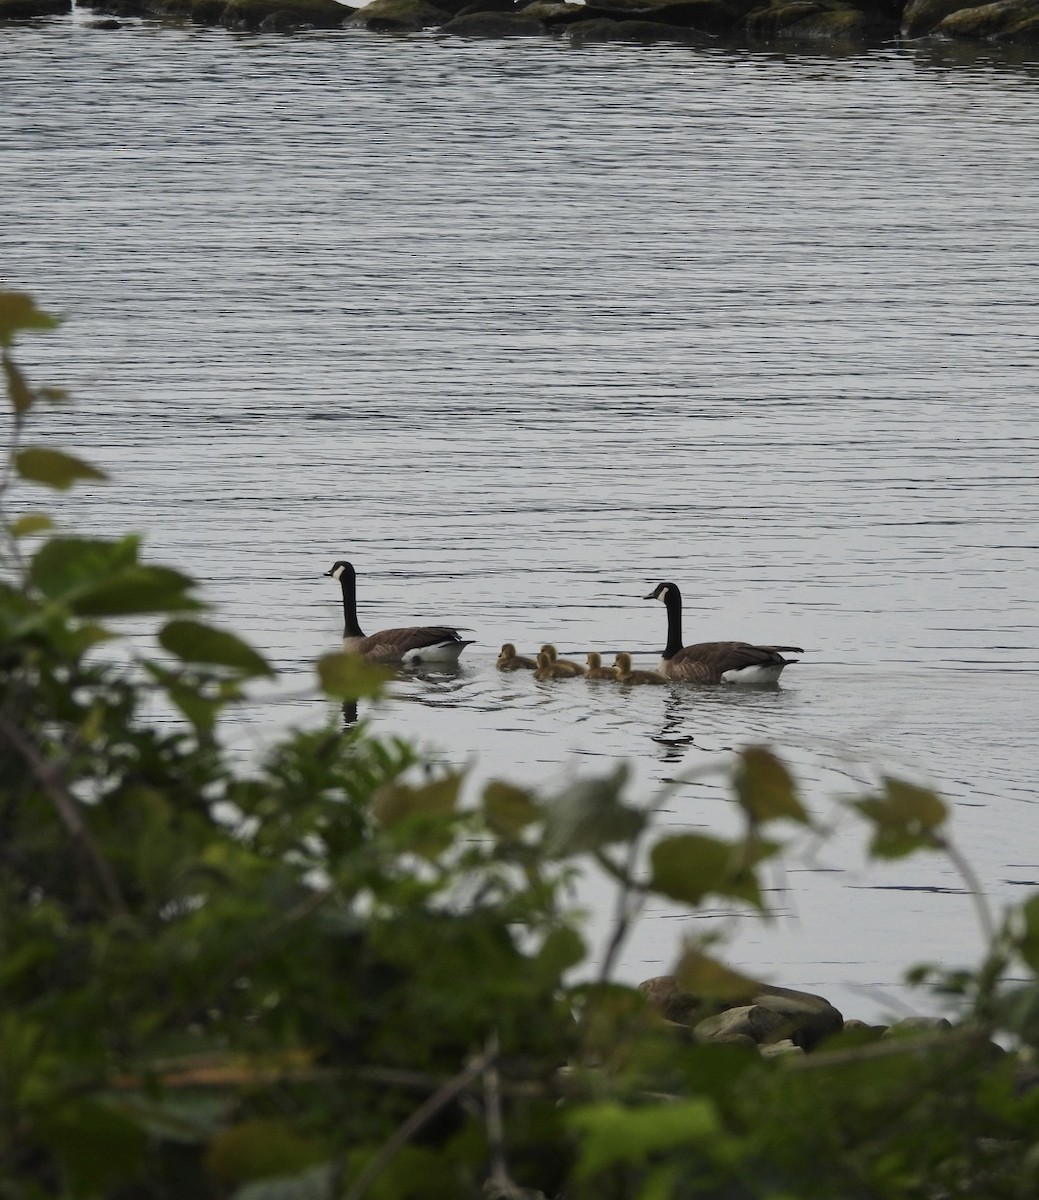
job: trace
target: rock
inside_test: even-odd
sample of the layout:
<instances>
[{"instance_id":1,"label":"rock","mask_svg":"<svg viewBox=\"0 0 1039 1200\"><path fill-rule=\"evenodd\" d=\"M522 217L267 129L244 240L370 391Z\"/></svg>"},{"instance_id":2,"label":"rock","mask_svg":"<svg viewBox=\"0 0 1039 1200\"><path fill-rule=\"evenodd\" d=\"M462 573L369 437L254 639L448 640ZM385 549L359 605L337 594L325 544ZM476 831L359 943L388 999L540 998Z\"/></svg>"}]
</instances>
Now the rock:
<instances>
[{"instance_id":1,"label":"rock","mask_svg":"<svg viewBox=\"0 0 1039 1200\"><path fill-rule=\"evenodd\" d=\"M645 996L649 1006L659 1012L665 1019L675 1023L691 1026L704 1017L718 1011L718 1005L709 1003L682 988L674 976L667 975L651 978L640 983L637 987Z\"/></svg>"},{"instance_id":2,"label":"rock","mask_svg":"<svg viewBox=\"0 0 1039 1200\"><path fill-rule=\"evenodd\" d=\"M892 38L898 34L899 27L896 19L869 14L857 9L847 8L816 13L787 25L778 32L778 37L784 39L817 42L859 41Z\"/></svg>"},{"instance_id":3,"label":"rock","mask_svg":"<svg viewBox=\"0 0 1039 1200\"><path fill-rule=\"evenodd\" d=\"M369 30L383 32L418 31L426 28L443 26L451 17L450 13L423 0L374 0L370 4L347 17L341 24L348 26L360 26Z\"/></svg>"},{"instance_id":4,"label":"rock","mask_svg":"<svg viewBox=\"0 0 1039 1200\"><path fill-rule=\"evenodd\" d=\"M669 3L653 3L643 0L637 5L627 5L610 0L608 4L590 4L584 7L584 20L607 19L617 21L643 21L701 30L705 32L721 32L733 29L739 20L753 5L742 0L675 0Z\"/></svg>"},{"instance_id":5,"label":"rock","mask_svg":"<svg viewBox=\"0 0 1039 1200\"><path fill-rule=\"evenodd\" d=\"M926 1034L949 1031L953 1028L951 1022L945 1018L939 1017L912 1017L902 1019L889 1026L882 1036L886 1038L893 1037L917 1036L921 1034Z\"/></svg>"},{"instance_id":6,"label":"rock","mask_svg":"<svg viewBox=\"0 0 1039 1200\"><path fill-rule=\"evenodd\" d=\"M770 1058L774 1057L801 1056L805 1055L805 1050L790 1039L784 1040L761 1046L760 1051L762 1057Z\"/></svg>"},{"instance_id":7,"label":"rock","mask_svg":"<svg viewBox=\"0 0 1039 1200\"><path fill-rule=\"evenodd\" d=\"M963 8L970 7L972 0L909 0L902 14L901 32L904 37L916 38L931 33L942 20L951 13Z\"/></svg>"},{"instance_id":8,"label":"rock","mask_svg":"<svg viewBox=\"0 0 1039 1200\"><path fill-rule=\"evenodd\" d=\"M20 20L43 16L61 15L71 12L71 0L0 0L0 20Z\"/></svg>"},{"instance_id":9,"label":"rock","mask_svg":"<svg viewBox=\"0 0 1039 1200\"><path fill-rule=\"evenodd\" d=\"M757 9L748 14L745 23L745 30L750 37L765 39L776 36L782 29L806 18L815 16L828 10L825 5L815 0L791 0L787 3L780 3Z\"/></svg>"},{"instance_id":10,"label":"rock","mask_svg":"<svg viewBox=\"0 0 1039 1200\"><path fill-rule=\"evenodd\" d=\"M1026 18L1002 32L995 35L996 39L1002 41L1011 41L1034 42L1039 41L1039 15L1034 15Z\"/></svg>"},{"instance_id":11,"label":"rock","mask_svg":"<svg viewBox=\"0 0 1039 1200\"><path fill-rule=\"evenodd\" d=\"M755 984L748 994L725 1006L687 992L672 975L648 979L639 985L649 1004L668 1020L693 1026L697 1035L713 1040L738 1034L752 1037L757 1044L789 1038L804 1049L810 1049L823 1038L840 1030L844 1023L842 1014L824 998L810 993L762 984Z\"/></svg>"},{"instance_id":12,"label":"rock","mask_svg":"<svg viewBox=\"0 0 1039 1200\"><path fill-rule=\"evenodd\" d=\"M306 27L331 29L341 27L343 19L343 7L332 0L231 0L224 7L218 22L227 28L245 30L269 29L278 30ZM204 13L197 4L192 6L192 19L198 20Z\"/></svg>"},{"instance_id":13,"label":"rock","mask_svg":"<svg viewBox=\"0 0 1039 1200\"><path fill-rule=\"evenodd\" d=\"M810 1049L825 1037L840 1030L844 1023L842 1014L824 998L814 994L767 985L758 985L751 1002L784 1016L791 1024L793 1041L806 1049Z\"/></svg>"},{"instance_id":14,"label":"rock","mask_svg":"<svg viewBox=\"0 0 1039 1200\"><path fill-rule=\"evenodd\" d=\"M790 1023L783 1015L757 1005L747 1005L728 1009L700 1021L693 1027L697 1041L728 1041L735 1037L748 1037L758 1046L788 1039L791 1029Z\"/></svg>"},{"instance_id":15,"label":"rock","mask_svg":"<svg viewBox=\"0 0 1039 1200\"><path fill-rule=\"evenodd\" d=\"M648 43L663 41L685 43L694 39L694 31L687 28L642 20L627 20L617 21L604 18L573 22L565 27L565 32L575 44L614 41Z\"/></svg>"},{"instance_id":16,"label":"rock","mask_svg":"<svg viewBox=\"0 0 1039 1200\"><path fill-rule=\"evenodd\" d=\"M997 2L971 8L962 8L951 13L940 21L933 31L938 35L959 38L984 39L1005 36L1009 30L1024 23L1029 19L1039 14L1039 0L997 0Z\"/></svg>"},{"instance_id":17,"label":"rock","mask_svg":"<svg viewBox=\"0 0 1039 1200\"><path fill-rule=\"evenodd\" d=\"M525 13L509 12L479 12L454 17L441 27L442 33L465 37L503 37L544 35L547 31L546 25L534 16L529 16Z\"/></svg>"},{"instance_id":18,"label":"rock","mask_svg":"<svg viewBox=\"0 0 1039 1200\"><path fill-rule=\"evenodd\" d=\"M513 0L472 0L472 2L463 4L453 12L455 16L465 16L477 13L493 12L500 13L513 13L518 10Z\"/></svg>"},{"instance_id":19,"label":"rock","mask_svg":"<svg viewBox=\"0 0 1039 1200\"><path fill-rule=\"evenodd\" d=\"M115 18L104 18L89 22L89 27L94 29L107 30L116 30L124 28L123 22Z\"/></svg>"},{"instance_id":20,"label":"rock","mask_svg":"<svg viewBox=\"0 0 1039 1200\"><path fill-rule=\"evenodd\" d=\"M532 16L541 21L545 26L550 28L571 23L574 21L587 18L587 8L584 4L571 3L566 0L534 0L534 3L528 4L519 10L522 14Z\"/></svg>"},{"instance_id":21,"label":"rock","mask_svg":"<svg viewBox=\"0 0 1039 1200\"><path fill-rule=\"evenodd\" d=\"M872 1025L857 1019L848 1019L843 1023L842 1032L851 1033L860 1035L863 1041L877 1041L886 1031L888 1027L884 1025Z\"/></svg>"}]
</instances>

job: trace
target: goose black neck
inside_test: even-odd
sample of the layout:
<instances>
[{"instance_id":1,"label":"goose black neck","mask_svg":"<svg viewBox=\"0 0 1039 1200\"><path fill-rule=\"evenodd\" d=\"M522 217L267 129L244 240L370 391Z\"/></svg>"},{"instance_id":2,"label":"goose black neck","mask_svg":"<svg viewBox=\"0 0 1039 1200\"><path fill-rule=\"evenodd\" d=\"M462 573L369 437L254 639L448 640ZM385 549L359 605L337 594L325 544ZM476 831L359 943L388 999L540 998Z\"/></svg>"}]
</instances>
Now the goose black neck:
<instances>
[{"instance_id":1,"label":"goose black neck","mask_svg":"<svg viewBox=\"0 0 1039 1200\"><path fill-rule=\"evenodd\" d=\"M342 590L344 617L344 638L365 636L359 627L356 609L356 576L352 569L347 568L342 571L339 578Z\"/></svg>"},{"instance_id":2,"label":"goose black neck","mask_svg":"<svg viewBox=\"0 0 1039 1200\"><path fill-rule=\"evenodd\" d=\"M663 659L671 659L683 646L682 635L682 599L679 589L671 583L668 588L664 598L668 621L668 633L667 642L662 654Z\"/></svg>"}]
</instances>

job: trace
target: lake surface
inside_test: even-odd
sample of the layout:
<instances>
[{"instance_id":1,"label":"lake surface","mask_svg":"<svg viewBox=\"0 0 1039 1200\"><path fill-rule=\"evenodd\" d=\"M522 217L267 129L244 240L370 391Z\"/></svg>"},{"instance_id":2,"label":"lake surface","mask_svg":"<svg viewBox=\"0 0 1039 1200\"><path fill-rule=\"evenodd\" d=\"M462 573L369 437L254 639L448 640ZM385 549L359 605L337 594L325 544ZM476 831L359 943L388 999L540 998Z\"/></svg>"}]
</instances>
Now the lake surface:
<instances>
[{"instance_id":1,"label":"lake surface","mask_svg":"<svg viewBox=\"0 0 1039 1200\"><path fill-rule=\"evenodd\" d=\"M972 963L981 940L963 879L938 855L869 867L863 826L837 804L889 771L938 787L954 807L953 834L998 910L1039 886L1035 737L1039 707L1039 350L1034 300L1039 290L1039 63L947 60L945 52L898 48L834 57L702 48L575 47L548 38L494 42L342 32L257 36L140 24L102 33L76 18L0 28L1 286L27 289L68 319L58 333L22 343L37 379L73 388L79 405L46 418L46 436L110 470L113 483L54 502L68 525L103 533L145 530L152 555L196 574L228 623L273 658L282 681L234 716L230 734L243 754L258 752L287 725L320 722L329 710L312 689L312 663L342 632L337 587L321 575L341 556L358 564L362 626L457 621L476 637L457 674L406 678L369 717L376 731L413 737L439 760L548 790L629 761L633 795L657 800L663 826L730 833L737 825L721 772L735 747L767 740L783 750L832 837L798 842L783 871L769 877L778 920L653 906L626 946L619 973L631 981L668 970L685 933L728 932L730 962L779 984L822 992L852 1016L935 1009L900 983L911 962ZM626 649L650 667L664 644L664 609L640 598L664 578L684 589L687 641L730 637L805 646L777 689L548 685L493 670L503 640L529 653L550 639L566 654ZM599 956L612 909L609 887L591 879L584 890Z\"/></svg>"}]
</instances>

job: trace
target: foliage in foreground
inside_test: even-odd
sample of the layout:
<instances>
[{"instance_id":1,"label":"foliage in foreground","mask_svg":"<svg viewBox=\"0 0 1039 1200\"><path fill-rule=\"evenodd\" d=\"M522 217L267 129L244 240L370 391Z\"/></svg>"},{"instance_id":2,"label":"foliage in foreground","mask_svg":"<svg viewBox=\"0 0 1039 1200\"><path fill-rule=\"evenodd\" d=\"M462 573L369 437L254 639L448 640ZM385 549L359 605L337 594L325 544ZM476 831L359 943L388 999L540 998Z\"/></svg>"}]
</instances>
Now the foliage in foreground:
<instances>
[{"instance_id":1,"label":"foliage in foreground","mask_svg":"<svg viewBox=\"0 0 1039 1200\"><path fill-rule=\"evenodd\" d=\"M1039 1091L1030 1088L1026 1059L1039 1037L1039 897L990 931L986 962L938 981L962 997L965 1020L951 1033L883 1043L865 1031L836 1035L805 1056L768 1060L741 1045L699 1044L649 1009L641 992L610 981L610 965L643 900L657 894L690 906L733 902L765 911L759 870L781 851L783 831L812 825L787 771L769 750L752 746L739 755L731 787L745 827L740 839L654 833L649 809L625 798L623 771L546 798L502 782L463 805L461 776L424 773L409 747L336 726L286 736L256 769L234 769L216 735L221 713L268 664L234 635L201 621L191 579L142 560L138 541L69 536L42 513L10 511L15 483L62 489L103 475L82 459L24 442L33 409L66 397L31 385L10 353L16 335L54 325L26 296L0 294L0 342L10 410L10 449L0 487L3 538L0 600L0 1198L327 1200L546 1196L596 1200L1023 1197L1035 1194L1039 1169ZM947 851L945 806L933 794L892 779L852 803L869 824L875 856ZM575 984L586 951L569 884L591 862L618 881L617 926L602 972ZM708 1010L746 989L746 982L691 946L678 973ZM318 664L324 690L348 701L378 691L379 681L354 662L335 655ZM116 635L115 622L153 616L158 649L147 654ZM177 722L148 721L158 699L181 715ZM997 1032L1022 1053L997 1053L990 1040Z\"/></svg>"}]
</instances>

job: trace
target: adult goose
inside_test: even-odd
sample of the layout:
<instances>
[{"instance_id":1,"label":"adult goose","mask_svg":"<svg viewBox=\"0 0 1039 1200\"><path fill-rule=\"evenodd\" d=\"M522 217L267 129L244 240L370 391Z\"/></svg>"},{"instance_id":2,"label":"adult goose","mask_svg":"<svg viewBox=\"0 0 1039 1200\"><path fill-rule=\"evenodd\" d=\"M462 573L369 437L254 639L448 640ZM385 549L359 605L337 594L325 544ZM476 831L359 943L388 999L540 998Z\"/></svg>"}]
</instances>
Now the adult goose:
<instances>
[{"instance_id":1,"label":"adult goose","mask_svg":"<svg viewBox=\"0 0 1039 1200\"><path fill-rule=\"evenodd\" d=\"M341 586L345 621L343 641L343 651L357 654L372 663L393 664L456 664L462 650L473 641L461 639L458 629L445 626L420 626L388 629L366 636L359 627L356 609L356 572L350 561L338 560L324 576L338 580Z\"/></svg>"},{"instance_id":2,"label":"adult goose","mask_svg":"<svg viewBox=\"0 0 1039 1200\"><path fill-rule=\"evenodd\" d=\"M801 648L790 646L759 646L737 641L711 642L682 646L682 598L678 587L673 582L661 582L645 599L657 599L665 605L668 617L668 639L660 663L660 671L666 678L697 683L772 683L777 681L784 668L797 660L783 658L784 653L805 653Z\"/></svg>"},{"instance_id":3,"label":"adult goose","mask_svg":"<svg viewBox=\"0 0 1039 1200\"><path fill-rule=\"evenodd\" d=\"M527 657L518 655L514 643L504 643L496 661L496 668L501 671L530 670L535 669L537 665L535 661Z\"/></svg>"}]
</instances>

